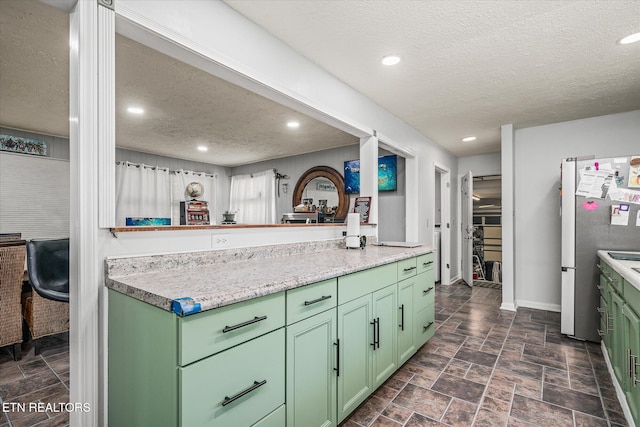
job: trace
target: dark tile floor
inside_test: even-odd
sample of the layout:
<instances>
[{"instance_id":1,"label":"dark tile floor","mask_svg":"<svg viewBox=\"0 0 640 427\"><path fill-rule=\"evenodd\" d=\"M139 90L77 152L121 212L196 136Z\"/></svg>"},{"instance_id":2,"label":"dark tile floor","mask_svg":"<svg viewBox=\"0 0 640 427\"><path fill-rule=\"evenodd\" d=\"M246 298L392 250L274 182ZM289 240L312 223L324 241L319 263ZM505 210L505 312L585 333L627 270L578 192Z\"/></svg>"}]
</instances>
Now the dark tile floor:
<instances>
[{"instance_id":1,"label":"dark tile floor","mask_svg":"<svg viewBox=\"0 0 640 427\"><path fill-rule=\"evenodd\" d=\"M35 356L32 342L22 343L23 356L21 360L15 362L10 347L0 348L0 407L3 411L0 415L0 427L18 427L35 426L42 427L65 426L69 424L69 418L68 413L61 411L60 405L69 402L69 347L68 334L60 334L50 337L42 338L39 343L41 354ZM20 409L20 404L24 404L24 411Z\"/></svg>"},{"instance_id":2,"label":"dark tile floor","mask_svg":"<svg viewBox=\"0 0 640 427\"><path fill-rule=\"evenodd\" d=\"M463 284L436 287L436 313L437 331L433 338L343 423L343 427L377 426L409 427L428 426L577 426L627 426L599 346L564 338L559 331L559 313L520 308L517 313L500 311L501 291L487 288L469 288ZM0 404L35 402L50 403L67 402L69 398L69 366L68 335L59 335L43 340L41 347L42 355L35 356L30 342L23 345L23 360L14 362L8 348L0 349ZM0 415L0 427L45 426L63 426L68 424L68 415L64 413L30 412L9 412Z\"/></svg>"},{"instance_id":3,"label":"dark tile floor","mask_svg":"<svg viewBox=\"0 0 640 427\"><path fill-rule=\"evenodd\" d=\"M555 426L627 426L599 345L568 339L560 334L560 313L521 308L516 313L500 310L501 290L485 288L471 288L461 284L437 287L435 307L437 330L433 338L421 349L343 423L341 427L382 426L396 427L439 426Z\"/></svg>"}]
</instances>

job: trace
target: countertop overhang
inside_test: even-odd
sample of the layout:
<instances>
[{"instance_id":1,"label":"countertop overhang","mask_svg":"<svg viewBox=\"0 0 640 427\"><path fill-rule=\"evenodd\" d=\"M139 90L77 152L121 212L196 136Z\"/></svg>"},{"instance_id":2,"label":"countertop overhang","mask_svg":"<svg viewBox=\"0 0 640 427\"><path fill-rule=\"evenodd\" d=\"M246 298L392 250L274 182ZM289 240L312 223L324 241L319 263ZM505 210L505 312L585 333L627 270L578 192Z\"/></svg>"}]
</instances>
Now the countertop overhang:
<instances>
[{"instance_id":1,"label":"countertop overhang","mask_svg":"<svg viewBox=\"0 0 640 427\"><path fill-rule=\"evenodd\" d=\"M640 254L640 252L630 251L602 250L598 250L597 254L602 259L606 261L612 267L626 280L637 289L640 290L640 273L633 269L640 269L640 261L626 260L616 260L609 255L609 252L617 252L635 254Z\"/></svg>"},{"instance_id":2,"label":"countertop overhang","mask_svg":"<svg viewBox=\"0 0 640 427\"><path fill-rule=\"evenodd\" d=\"M106 259L106 286L111 289L166 310L178 313L171 305L181 301L197 306L197 311L182 313L182 315L208 310L341 276L432 252L433 248L429 246L420 246L412 248L379 246L370 245L363 249L321 248L313 252L296 253L269 257L249 257L245 259L225 261L221 259L215 262L198 264L183 262L175 268L149 269L129 268L129 274L118 274L111 264L121 262L123 259ZM201 253L175 255L183 258L192 256L198 259L202 257ZM153 264L162 265L162 255Z\"/></svg>"}]
</instances>

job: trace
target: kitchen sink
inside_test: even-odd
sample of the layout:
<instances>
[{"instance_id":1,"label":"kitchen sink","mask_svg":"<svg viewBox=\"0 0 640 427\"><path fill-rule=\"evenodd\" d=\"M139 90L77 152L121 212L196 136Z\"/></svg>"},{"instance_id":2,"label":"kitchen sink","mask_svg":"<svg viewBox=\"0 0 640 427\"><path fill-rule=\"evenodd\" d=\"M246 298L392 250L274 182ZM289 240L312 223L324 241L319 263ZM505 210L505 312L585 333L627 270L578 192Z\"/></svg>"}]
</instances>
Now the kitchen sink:
<instances>
[{"instance_id":1,"label":"kitchen sink","mask_svg":"<svg viewBox=\"0 0 640 427\"><path fill-rule=\"evenodd\" d=\"M612 258L616 260L638 261L640 261L640 253L634 253L614 252L608 252L608 255Z\"/></svg>"}]
</instances>

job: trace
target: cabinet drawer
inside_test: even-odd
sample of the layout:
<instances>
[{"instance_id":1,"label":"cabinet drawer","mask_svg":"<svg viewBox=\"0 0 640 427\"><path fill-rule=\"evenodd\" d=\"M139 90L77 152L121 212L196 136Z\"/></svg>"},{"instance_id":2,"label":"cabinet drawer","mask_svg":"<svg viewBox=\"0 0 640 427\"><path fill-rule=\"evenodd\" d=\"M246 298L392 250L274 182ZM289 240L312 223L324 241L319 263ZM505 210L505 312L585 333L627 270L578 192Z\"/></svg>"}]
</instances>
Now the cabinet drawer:
<instances>
[{"instance_id":1,"label":"cabinet drawer","mask_svg":"<svg viewBox=\"0 0 640 427\"><path fill-rule=\"evenodd\" d=\"M627 303L636 313L640 314L640 291L636 288L630 283L624 279L624 297Z\"/></svg>"},{"instance_id":2,"label":"cabinet drawer","mask_svg":"<svg viewBox=\"0 0 640 427\"><path fill-rule=\"evenodd\" d=\"M384 287L397 282L397 268L396 263L391 263L385 265L354 273L338 278L338 305L355 299L359 297L373 292Z\"/></svg>"},{"instance_id":3,"label":"cabinet drawer","mask_svg":"<svg viewBox=\"0 0 640 427\"><path fill-rule=\"evenodd\" d=\"M402 280L416 275L417 271L417 258L411 258L397 262L397 280Z\"/></svg>"},{"instance_id":4,"label":"cabinet drawer","mask_svg":"<svg viewBox=\"0 0 640 427\"><path fill-rule=\"evenodd\" d=\"M253 427L282 427L286 425L286 416L285 405L282 405L276 410L252 426Z\"/></svg>"},{"instance_id":5,"label":"cabinet drawer","mask_svg":"<svg viewBox=\"0 0 640 427\"><path fill-rule=\"evenodd\" d=\"M331 279L326 281L290 290L286 292L287 325L294 323L329 309L337 306L337 279Z\"/></svg>"},{"instance_id":6,"label":"cabinet drawer","mask_svg":"<svg viewBox=\"0 0 640 427\"><path fill-rule=\"evenodd\" d=\"M434 274L433 269L420 274L416 277L417 281L417 285L414 288L414 303L417 311L429 305L434 304L435 295Z\"/></svg>"},{"instance_id":7,"label":"cabinet drawer","mask_svg":"<svg viewBox=\"0 0 640 427\"><path fill-rule=\"evenodd\" d=\"M431 253L425 254L417 257L417 273L419 274L428 270L432 270L435 266L435 255L432 251Z\"/></svg>"},{"instance_id":8,"label":"cabinet drawer","mask_svg":"<svg viewBox=\"0 0 640 427\"><path fill-rule=\"evenodd\" d=\"M179 418L181 427L198 426L251 426L285 403L285 335L284 328L268 334L178 370L179 392Z\"/></svg>"},{"instance_id":9,"label":"cabinet drawer","mask_svg":"<svg viewBox=\"0 0 640 427\"><path fill-rule=\"evenodd\" d=\"M178 326L178 364L184 366L226 349L284 326L285 322L285 296L284 292L255 299L186 317L180 319Z\"/></svg>"},{"instance_id":10,"label":"cabinet drawer","mask_svg":"<svg viewBox=\"0 0 640 427\"><path fill-rule=\"evenodd\" d=\"M415 319L415 325L414 332L415 336L414 341L417 348L419 348L425 343L434 335L436 327L435 320L434 305L430 305L417 312Z\"/></svg>"}]
</instances>

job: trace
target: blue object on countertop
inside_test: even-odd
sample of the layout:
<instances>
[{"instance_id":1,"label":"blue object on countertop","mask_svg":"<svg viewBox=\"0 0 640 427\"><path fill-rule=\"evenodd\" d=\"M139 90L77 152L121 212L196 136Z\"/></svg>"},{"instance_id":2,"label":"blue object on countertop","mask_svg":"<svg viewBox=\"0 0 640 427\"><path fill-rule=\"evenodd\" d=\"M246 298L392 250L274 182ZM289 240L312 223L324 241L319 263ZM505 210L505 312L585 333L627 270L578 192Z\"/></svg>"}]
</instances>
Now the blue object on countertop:
<instances>
[{"instance_id":1,"label":"blue object on countertop","mask_svg":"<svg viewBox=\"0 0 640 427\"><path fill-rule=\"evenodd\" d=\"M171 311L180 316L186 316L192 314L197 313L201 311L201 307L200 303L195 302L192 298L188 297L184 297L182 298L178 298L173 300L171 306Z\"/></svg>"}]
</instances>

